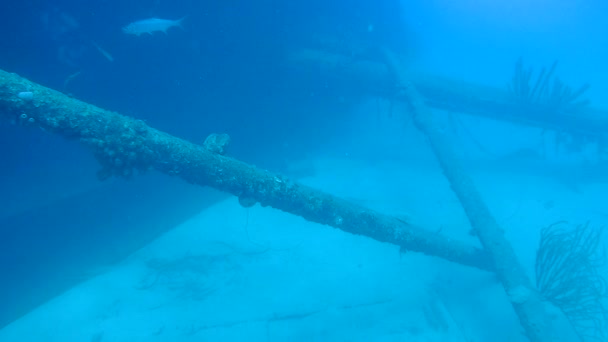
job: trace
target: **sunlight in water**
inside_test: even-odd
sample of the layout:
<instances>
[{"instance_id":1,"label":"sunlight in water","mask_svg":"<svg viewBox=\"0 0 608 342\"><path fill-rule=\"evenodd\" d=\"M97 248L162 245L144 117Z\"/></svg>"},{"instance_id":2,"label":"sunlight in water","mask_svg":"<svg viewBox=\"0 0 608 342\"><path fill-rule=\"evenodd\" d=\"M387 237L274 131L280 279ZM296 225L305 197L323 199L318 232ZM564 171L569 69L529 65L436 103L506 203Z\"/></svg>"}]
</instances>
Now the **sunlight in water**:
<instances>
[{"instance_id":1,"label":"sunlight in water","mask_svg":"<svg viewBox=\"0 0 608 342\"><path fill-rule=\"evenodd\" d=\"M520 30L548 30L554 27L572 23L586 7L574 1L535 0L531 1L521 0L477 0L449 1L439 1L435 0L432 5L437 8L442 8L446 19L459 21L467 18L466 22L473 24L488 23L507 29Z\"/></svg>"}]
</instances>

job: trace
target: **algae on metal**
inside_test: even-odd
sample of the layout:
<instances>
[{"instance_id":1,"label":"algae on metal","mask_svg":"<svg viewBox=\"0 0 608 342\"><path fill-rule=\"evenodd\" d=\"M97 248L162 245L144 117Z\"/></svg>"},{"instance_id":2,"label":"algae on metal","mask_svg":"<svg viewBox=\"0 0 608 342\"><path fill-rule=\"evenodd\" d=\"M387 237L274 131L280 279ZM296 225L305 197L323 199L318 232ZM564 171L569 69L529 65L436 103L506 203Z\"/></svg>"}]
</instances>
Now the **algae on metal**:
<instances>
[{"instance_id":1,"label":"algae on metal","mask_svg":"<svg viewBox=\"0 0 608 342\"><path fill-rule=\"evenodd\" d=\"M211 148L194 144L150 127L142 121L99 108L29 81L17 75L0 70L0 117L24 124L40 127L45 130L76 140L91 148L102 166L99 176L103 179L110 176L131 177L137 173L153 168L161 172L181 178L191 183L215 188L238 196L241 204L248 206L258 203L300 216L310 221L334 227L350 233L364 235L379 241L395 244L407 250L443 258L458 263L486 270L492 270L492 264L485 251L431 231L354 204L329 194L297 183L281 175L257 168L235 159L224 156ZM16 95L22 91L33 92L32 100L23 100ZM27 116L25 120L19 119L23 115Z\"/></svg>"}]
</instances>

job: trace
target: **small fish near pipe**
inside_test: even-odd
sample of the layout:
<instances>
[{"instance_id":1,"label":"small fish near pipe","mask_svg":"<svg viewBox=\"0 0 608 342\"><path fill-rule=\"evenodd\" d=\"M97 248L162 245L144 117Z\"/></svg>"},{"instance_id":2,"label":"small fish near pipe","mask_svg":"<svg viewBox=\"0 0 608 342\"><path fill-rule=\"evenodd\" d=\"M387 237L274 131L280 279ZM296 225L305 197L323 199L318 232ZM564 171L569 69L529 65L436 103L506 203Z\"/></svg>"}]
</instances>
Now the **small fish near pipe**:
<instances>
[{"instance_id":1,"label":"small fish near pipe","mask_svg":"<svg viewBox=\"0 0 608 342\"><path fill-rule=\"evenodd\" d=\"M125 34L133 35L138 36L145 34L153 35L156 32L161 32L166 34L169 29L173 27L179 27L183 29L182 25L183 21L186 17L182 17L181 19L173 20L168 19L152 18L140 20L131 23L126 26L122 29Z\"/></svg>"}]
</instances>

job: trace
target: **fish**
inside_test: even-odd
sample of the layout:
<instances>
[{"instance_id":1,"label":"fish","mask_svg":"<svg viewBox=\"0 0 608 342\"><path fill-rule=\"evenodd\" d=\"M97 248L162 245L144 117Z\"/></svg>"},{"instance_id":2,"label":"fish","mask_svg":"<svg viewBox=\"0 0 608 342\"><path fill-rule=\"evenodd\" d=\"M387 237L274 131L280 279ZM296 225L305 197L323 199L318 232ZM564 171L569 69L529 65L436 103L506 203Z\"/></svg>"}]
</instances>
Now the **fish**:
<instances>
[{"instance_id":1,"label":"fish","mask_svg":"<svg viewBox=\"0 0 608 342\"><path fill-rule=\"evenodd\" d=\"M167 19L153 18L145 19L133 22L129 24L122 29L124 33L132 35L139 36L143 34L148 34L152 35L156 32L162 32L166 34L168 29L174 27L178 27L183 28L182 23L186 17L182 17L181 19L173 20Z\"/></svg>"},{"instance_id":2,"label":"fish","mask_svg":"<svg viewBox=\"0 0 608 342\"><path fill-rule=\"evenodd\" d=\"M91 44L95 47L97 51L105 57L109 62L113 62L114 60L113 56L108 52L100 46L100 45L93 41L91 41Z\"/></svg>"}]
</instances>

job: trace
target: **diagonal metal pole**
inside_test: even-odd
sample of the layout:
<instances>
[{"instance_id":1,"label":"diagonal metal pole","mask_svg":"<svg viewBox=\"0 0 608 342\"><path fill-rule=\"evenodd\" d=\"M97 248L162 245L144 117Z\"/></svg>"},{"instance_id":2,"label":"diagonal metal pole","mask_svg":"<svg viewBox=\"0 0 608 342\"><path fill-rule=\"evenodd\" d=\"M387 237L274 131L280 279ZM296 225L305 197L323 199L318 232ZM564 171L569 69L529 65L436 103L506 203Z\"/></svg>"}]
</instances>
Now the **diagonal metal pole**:
<instances>
[{"instance_id":1,"label":"diagonal metal pole","mask_svg":"<svg viewBox=\"0 0 608 342\"><path fill-rule=\"evenodd\" d=\"M424 103L414 86L408 81L407 76L397 56L390 51L385 50L386 63L395 77L401 93L401 97L405 99L410 113L416 126L426 137L452 189L461 203L473 229L485 250L490 254L494 264L495 270L524 329L528 338L534 342L545 342L558 340L556 331L551 325L550 318L546 311L546 306L541 297L532 284L523 267L519 262L512 247L504 236L504 232L491 213L476 188L472 179L468 175L455 156L450 143L433 120L433 113Z\"/></svg>"},{"instance_id":2,"label":"diagonal metal pole","mask_svg":"<svg viewBox=\"0 0 608 342\"><path fill-rule=\"evenodd\" d=\"M91 149L102 165L100 176L104 178L112 175L131 176L138 170L155 169L161 172L179 177L191 183L215 188L238 196L241 204L246 206L258 203L300 216L309 221L331 226L353 234L363 235L379 241L395 244L405 249L439 257L454 262L490 271L493 267L486 251L454 240L426 229L410 224L292 181L287 178L222 155L220 146L199 146L150 127L141 121L99 108L37 84L19 76L0 70L0 117L24 126L35 126L71 139L76 139Z\"/></svg>"}]
</instances>

